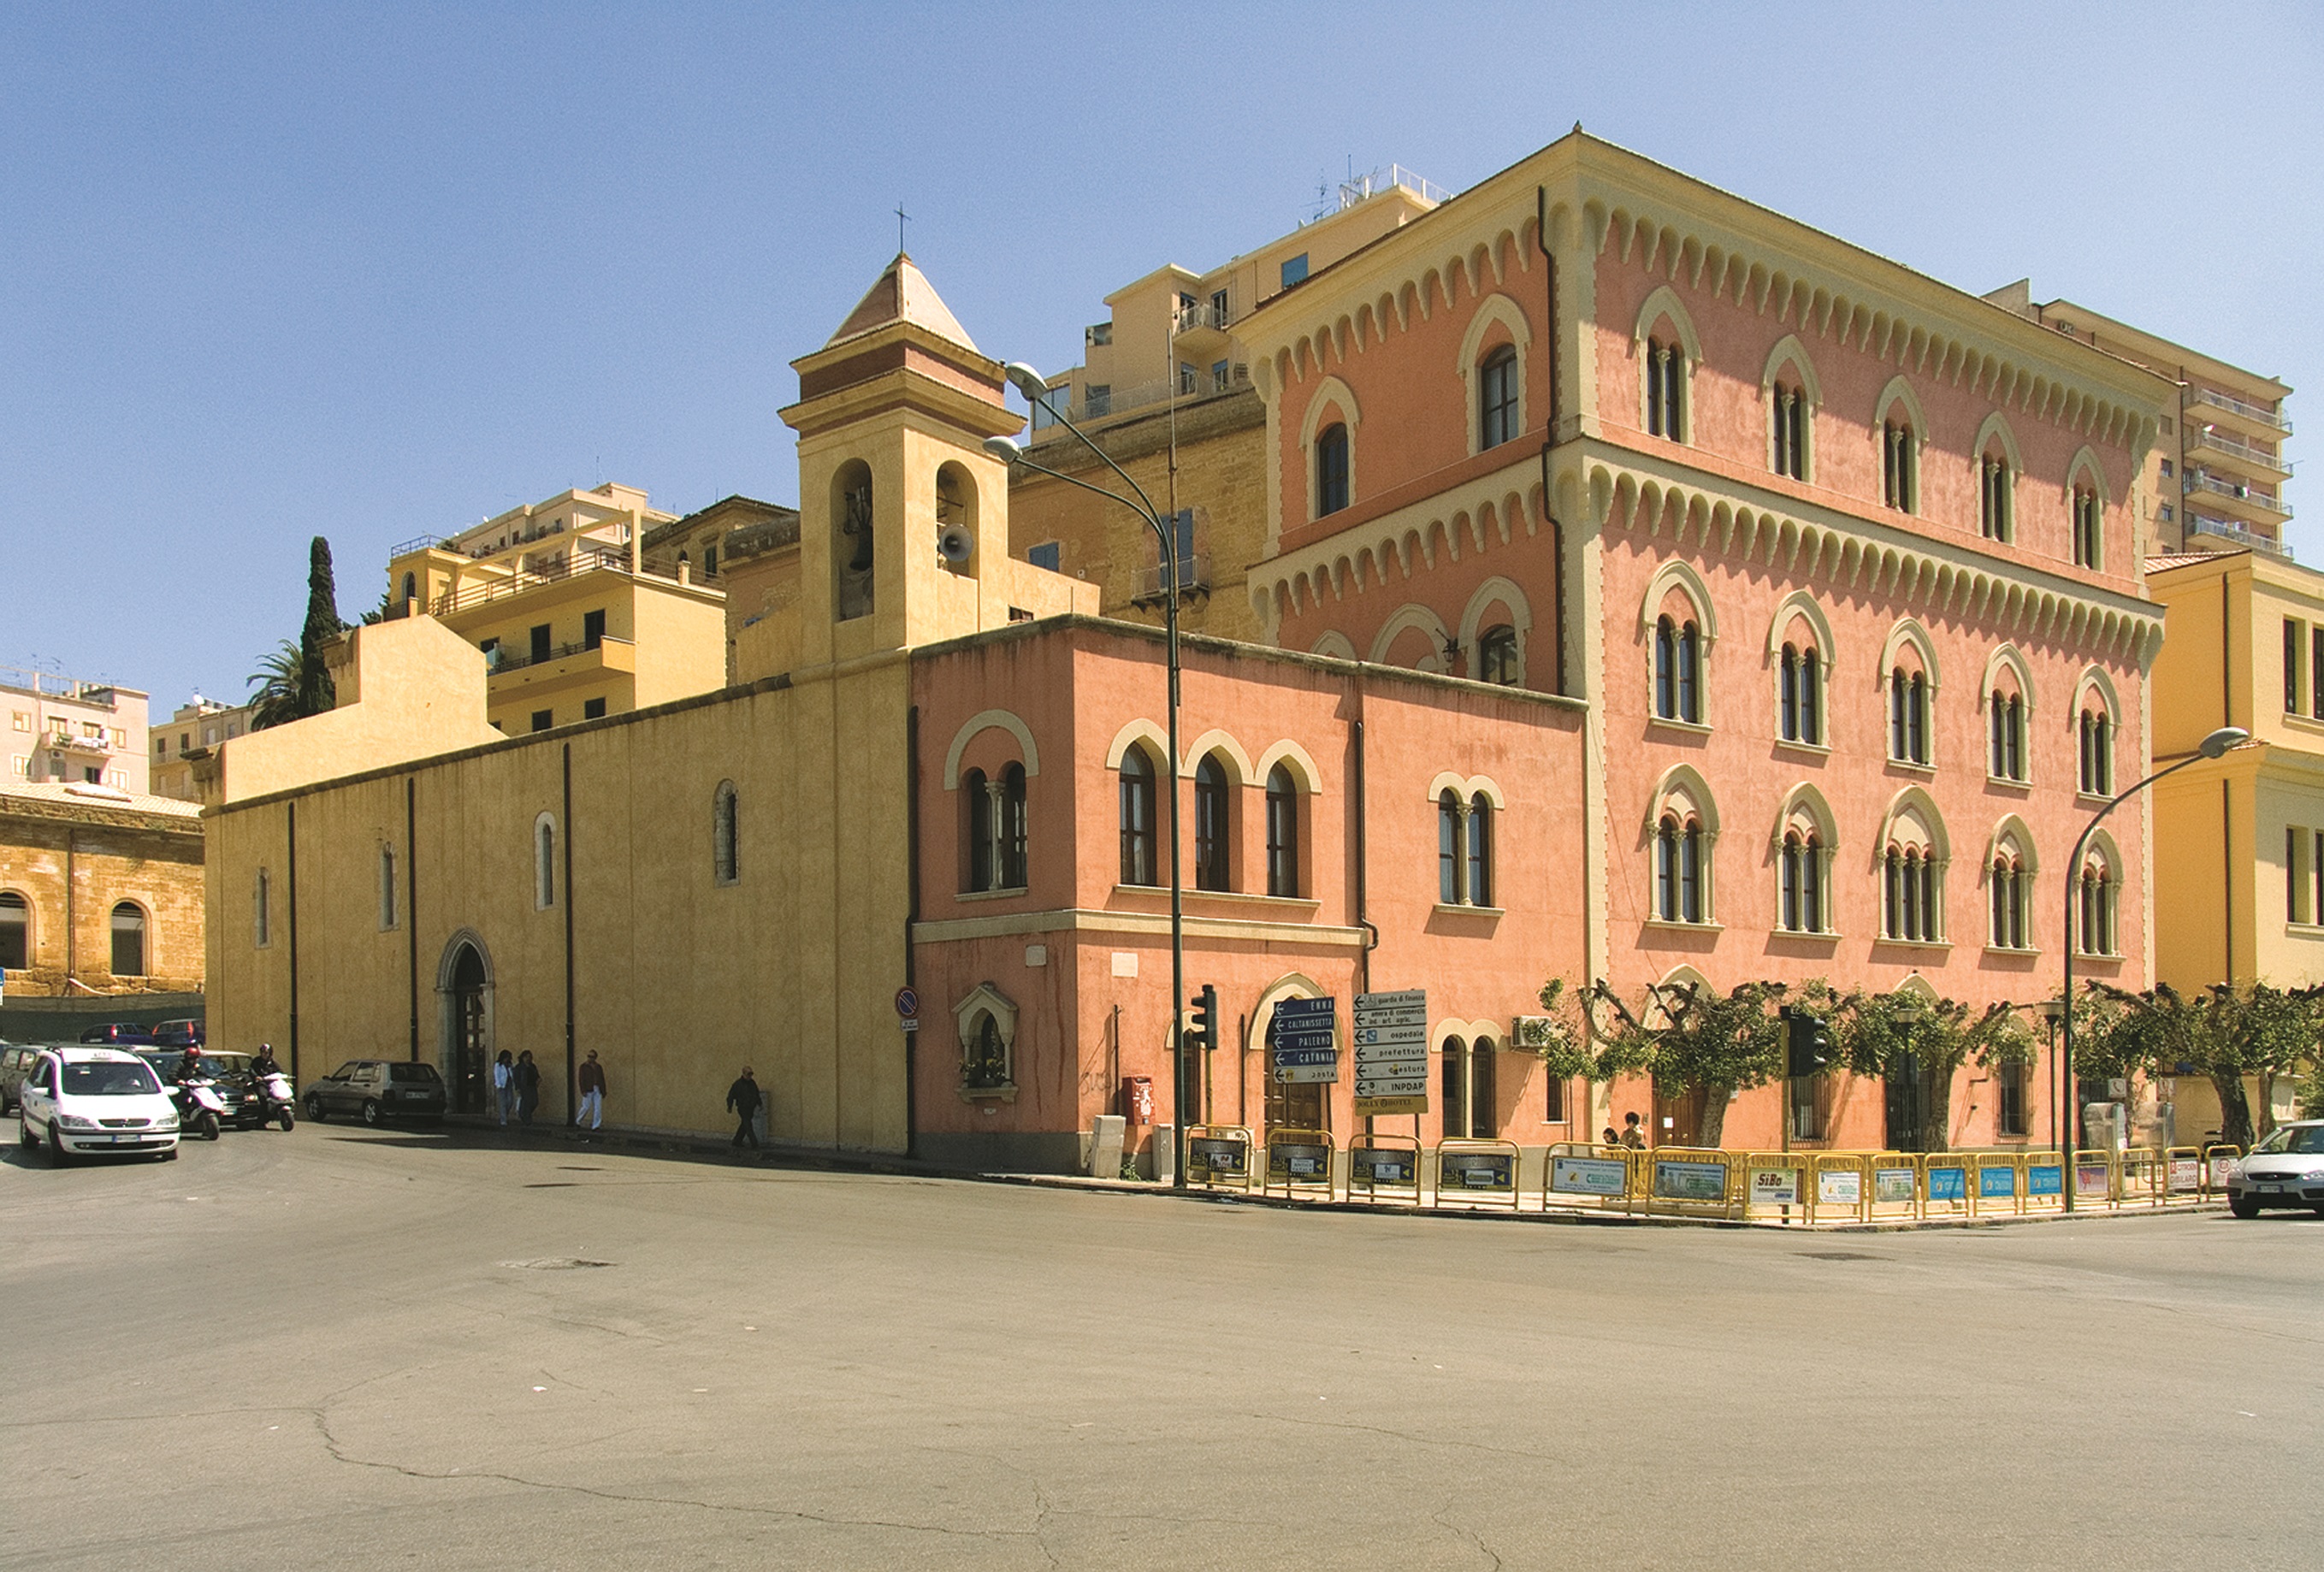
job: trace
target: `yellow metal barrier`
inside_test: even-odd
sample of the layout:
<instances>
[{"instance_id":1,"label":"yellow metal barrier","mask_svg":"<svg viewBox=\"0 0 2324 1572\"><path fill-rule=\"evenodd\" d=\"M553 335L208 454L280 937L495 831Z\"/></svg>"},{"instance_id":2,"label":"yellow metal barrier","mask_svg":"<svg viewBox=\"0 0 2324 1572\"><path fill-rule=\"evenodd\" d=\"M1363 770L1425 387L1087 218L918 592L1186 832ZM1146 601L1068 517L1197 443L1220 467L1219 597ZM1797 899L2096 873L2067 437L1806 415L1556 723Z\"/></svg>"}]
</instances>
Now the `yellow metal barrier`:
<instances>
[{"instance_id":1,"label":"yellow metal barrier","mask_svg":"<svg viewBox=\"0 0 2324 1572\"><path fill-rule=\"evenodd\" d=\"M1975 1215L1975 1180L1972 1161L1965 1154L1949 1152L1923 1154L1919 1163L1923 1177L1922 1217L1969 1217Z\"/></svg>"},{"instance_id":2,"label":"yellow metal barrier","mask_svg":"<svg viewBox=\"0 0 2324 1572\"><path fill-rule=\"evenodd\" d=\"M1870 1173L1870 1190L1867 1215L1868 1218L1916 1218L1923 1215L1924 1181L1921 1154L1892 1151L1874 1153L1867 1160Z\"/></svg>"},{"instance_id":3,"label":"yellow metal barrier","mask_svg":"<svg viewBox=\"0 0 2324 1572\"><path fill-rule=\"evenodd\" d=\"M1813 1154L1811 1178L1810 1217L1814 1222L1869 1220L1872 1190L1870 1154L1860 1153L1826 1153Z\"/></svg>"},{"instance_id":4,"label":"yellow metal barrier","mask_svg":"<svg viewBox=\"0 0 2324 1572\"><path fill-rule=\"evenodd\" d=\"M1303 1196L1330 1200L1333 1195L1334 1144L1329 1132L1282 1126L1268 1132L1266 1168L1261 1181L1261 1194L1271 1193L1278 1184L1286 1199Z\"/></svg>"},{"instance_id":5,"label":"yellow metal barrier","mask_svg":"<svg viewBox=\"0 0 2324 1572\"><path fill-rule=\"evenodd\" d=\"M1970 1154L1973 1180L1971 1199L1974 1210L1978 1215L2015 1215L2025 1212L2027 1200L2023 1154L2012 1152L1996 1153L1987 1152Z\"/></svg>"},{"instance_id":6,"label":"yellow metal barrier","mask_svg":"<svg viewBox=\"0 0 2324 1572\"><path fill-rule=\"evenodd\" d=\"M2122 1204L2157 1207L2163 1204L2166 1177L2162 1154L2153 1148L2133 1147L2117 1154L2118 1195Z\"/></svg>"},{"instance_id":7,"label":"yellow metal barrier","mask_svg":"<svg viewBox=\"0 0 2324 1572\"><path fill-rule=\"evenodd\" d=\"M1627 1209L1636 1195L1631 1152L1619 1146L1605 1147L1585 1143L1555 1143L1545 1150L1542 1200L1545 1209L1554 1205L1604 1210L1618 1205Z\"/></svg>"},{"instance_id":8,"label":"yellow metal barrier","mask_svg":"<svg viewBox=\"0 0 2324 1572\"><path fill-rule=\"evenodd\" d=\"M2022 1170L2024 1181L2025 1210L2057 1210L2062 1209L2065 1177L2065 1165L2060 1154L2053 1151L2036 1151L2022 1154Z\"/></svg>"},{"instance_id":9,"label":"yellow metal barrier","mask_svg":"<svg viewBox=\"0 0 2324 1572\"><path fill-rule=\"evenodd\" d=\"M1434 1148L1435 1183L1434 1200L1435 1205L1489 1206L1517 1209L1519 1150L1515 1143L1502 1140L1447 1139Z\"/></svg>"},{"instance_id":10,"label":"yellow metal barrier","mask_svg":"<svg viewBox=\"0 0 2324 1572\"><path fill-rule=\"evenodd\" d=\"M2085 1209L2113 1209L2120 1200L2119 1170L2112 1152L2101 1149L2081 1149L2073 1153L2072 1179L2076 1208Z\"/></svg>"},{"instance_id":11,"label":"yellow metal barrier","mask_svg":"<svg viewBox=\"0 0 2324 1572\"><path fill-rule=\"evenodd\" d=\"M2163 1152L2164 1177L2163 1204L2191 1203L2201 1200L2203 1166L2200 1149L2190 1146L2172 1146Z\"/></svg>"},{"instance_id":12,"label":"yellow metal barrier","mask_svg":"<svg viewBox=\"0 0 2324 1572\"><path fill-rule=\"evenodd\" d=\"M1353 1136L1349 1146L1348 1199L1387 1200L1417 1205L1421 1197L1422 1146L1417 1137L1381 1134Z\"/></svg>"},{"instance_id":13,"label":"yellow metal barrier","mask_svg":"<svg viewBox=\"0 0 2324 1572\"><path fill-rule=\"evenodd\" d=\"M1774 1217L1785 1224L1812 1221L1813 1203L1813 1155L1803 1153L1748 1153L1737 1154L1743 1162L1742 1216L1746 1218Z\"/></svg>"},{"instance_id":14,"label":"yellow metal barrier","mask_svg":"<svg viewBox=\"0 0 2324 1572\"><path fill-rule=\"evenodd\" d=\"M2225 1195L2235 1167L2245 1154L2240 1146L2217 1142L2202 1149L2201 1195L2208 1200Z\"/></svg>"},{"instance_id":15,"label":"yellow metal barrier","mask_svg":"<svg viewBox=\"0 0 2324 1572\"><path fill-rule=\"evenodd\" d=\"M1717 1149L1657 1147L1642 1154L1650 1178L1646 1190L1647 1209L1690 1215L1736 1216L1738 1208L1737 1161L1748 1154Z\"/></svg>"},{"instance_id":16,"label":"yellow metal barrier","mask_svg":"<svg viewBox=\"0 0 2324 1572\"><path fill-rule=\"evenodd\" d=\"M1187 1145L1187 1182L1211 1189L1230 1189L1248 1193L1250 1188L1253 1135L1248 1126L1214 1125L1189 1126Z\"/></svg>"}]
</instances>

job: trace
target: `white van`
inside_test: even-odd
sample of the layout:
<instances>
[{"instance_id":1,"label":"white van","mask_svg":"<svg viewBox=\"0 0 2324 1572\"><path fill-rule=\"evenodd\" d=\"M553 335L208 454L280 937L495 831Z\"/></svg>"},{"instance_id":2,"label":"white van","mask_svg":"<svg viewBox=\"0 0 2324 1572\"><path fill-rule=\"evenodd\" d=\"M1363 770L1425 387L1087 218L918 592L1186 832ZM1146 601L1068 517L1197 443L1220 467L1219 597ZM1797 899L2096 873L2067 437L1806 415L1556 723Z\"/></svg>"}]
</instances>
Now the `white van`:
<instances>
[{"instance_id":1,"label":"white van","mask_svg":"<svg viewBox=\"0 0 2324 1572\"><path fill-rule=\"evenodd\" d=\"M105 1047L68 1046L43 1050L19 1089L19 1142L27 1150L45 1145L51 1163L62 1167L78 1154L147 1152L168 1161L176 1158L180 1123L176 1103L148 1065L134 1053Z\"/></svg>"}]
</instances>

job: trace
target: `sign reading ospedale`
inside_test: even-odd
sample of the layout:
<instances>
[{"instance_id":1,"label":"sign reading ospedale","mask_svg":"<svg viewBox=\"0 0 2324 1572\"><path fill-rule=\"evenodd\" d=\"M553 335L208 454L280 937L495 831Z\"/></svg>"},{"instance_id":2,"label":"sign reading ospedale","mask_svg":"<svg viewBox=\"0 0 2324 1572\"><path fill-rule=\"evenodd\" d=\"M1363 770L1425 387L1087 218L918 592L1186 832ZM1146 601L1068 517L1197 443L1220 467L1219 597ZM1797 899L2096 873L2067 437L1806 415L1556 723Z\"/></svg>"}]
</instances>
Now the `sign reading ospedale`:
<instances>
[{"instance_id":1,"label":"sign reading ospedale","mask_svg":"<svg viewBox=\"0 0 2324 1572\"><path fill-rule=\"evenodd\" d=\"M1426 1114L1428 1108L1426 993L1422 989L1358 995L1353 1005L1354 1113L1359 1117Z\"/></svg>"}]
</instances>

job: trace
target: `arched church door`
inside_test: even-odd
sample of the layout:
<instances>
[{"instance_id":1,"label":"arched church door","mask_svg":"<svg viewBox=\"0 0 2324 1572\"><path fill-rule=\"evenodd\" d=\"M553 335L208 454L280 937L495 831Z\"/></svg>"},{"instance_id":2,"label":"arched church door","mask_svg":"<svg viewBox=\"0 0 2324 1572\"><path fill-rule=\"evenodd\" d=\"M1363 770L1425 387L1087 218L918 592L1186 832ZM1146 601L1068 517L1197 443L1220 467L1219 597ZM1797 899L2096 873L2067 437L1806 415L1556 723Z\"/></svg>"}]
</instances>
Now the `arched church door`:
<instances>
[{"instance_id":1,"label":"arched church door","mask_svg":"<svg viewBox=\"0 0 2324 1572\"><path fill-rule=\"evenodd\" d=\"M491 1057L485 1006L486 976L483 960L474 946L464 942L454 959L450 988L450 1022L452 1037L449 1069L456 1113L481 1117L493 1110L489 1068Z\"/></svg>"}]
</instances>

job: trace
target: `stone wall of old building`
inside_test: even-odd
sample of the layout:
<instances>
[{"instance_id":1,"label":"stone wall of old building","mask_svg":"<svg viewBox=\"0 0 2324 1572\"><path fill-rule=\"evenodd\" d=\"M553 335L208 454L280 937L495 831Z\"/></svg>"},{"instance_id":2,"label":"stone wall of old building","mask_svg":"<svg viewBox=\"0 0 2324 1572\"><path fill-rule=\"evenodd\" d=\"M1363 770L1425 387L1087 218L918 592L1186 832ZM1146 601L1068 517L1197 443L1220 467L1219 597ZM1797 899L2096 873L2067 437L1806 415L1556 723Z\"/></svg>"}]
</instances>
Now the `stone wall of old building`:
<instances>
[{"instance_id":1,"label":"stone wall of old building","mask_svg":"<svg viewBox=\"0 0 2324 1572\"><path fill-rule=\"evenodd\" d=\"M83 796L68 786L33 782L0 790L0 892L23 903L0 902L0 924L12 931L21 918L23 966L5 965L5 990L10 997L201 991L205 971L204 837L198 808L189 804L119 794ZM125 904L134 909L143 928L142 970L115 971L114 913ZM0 932L0 961L14 961L17 939Z\"/></svg>"}]
</instances>

